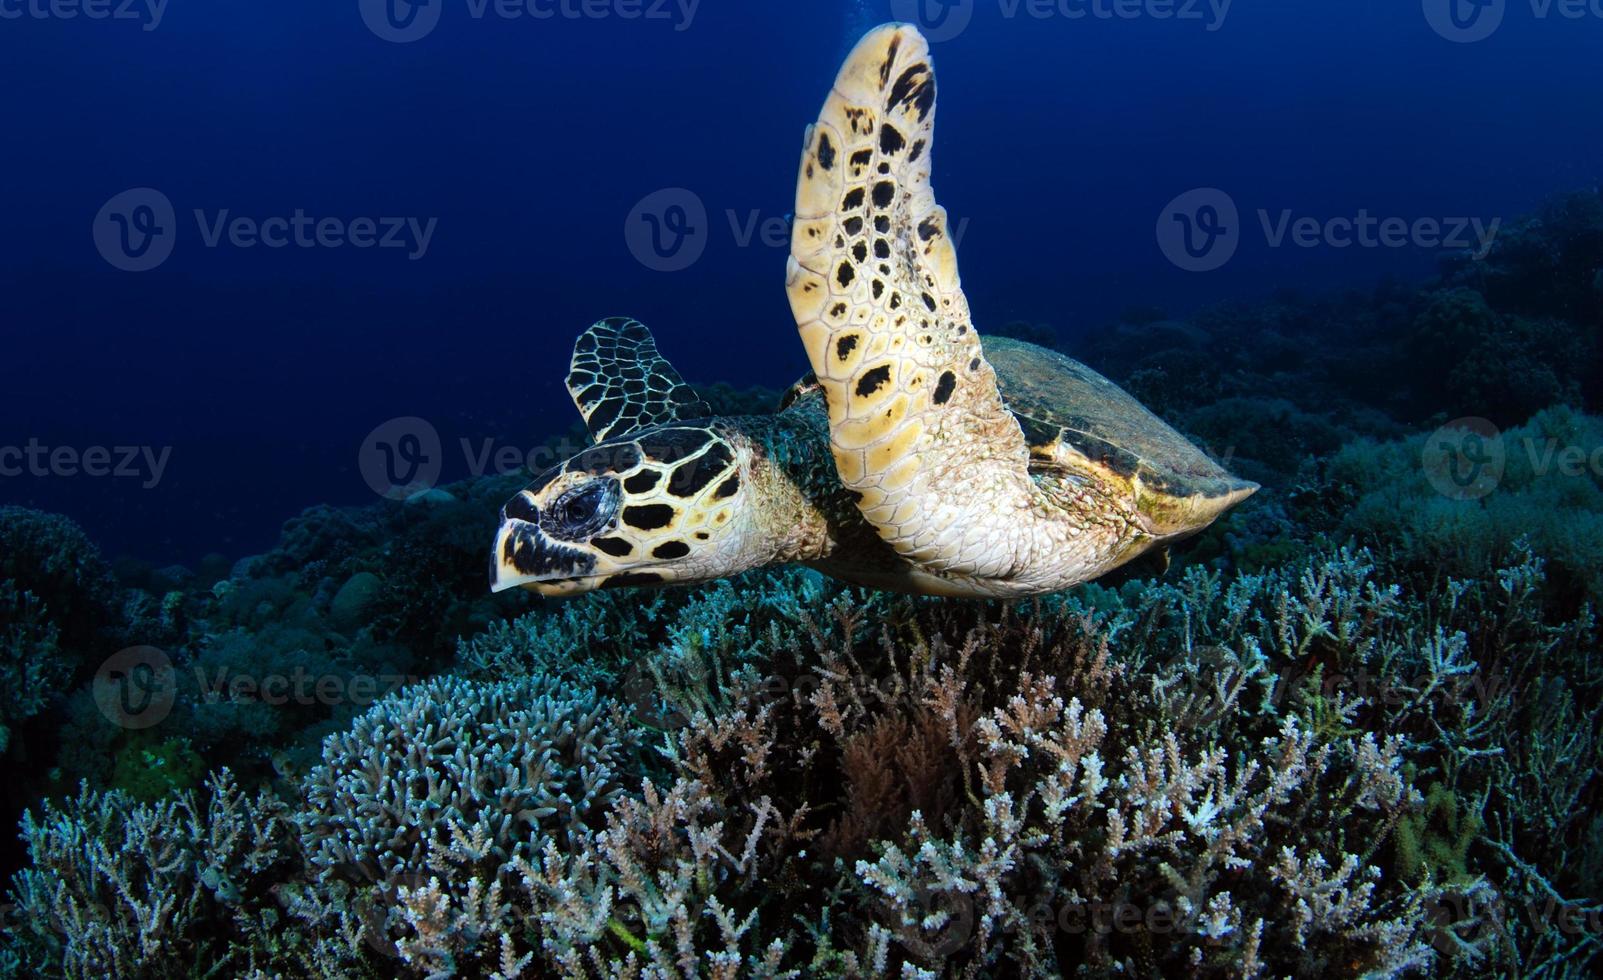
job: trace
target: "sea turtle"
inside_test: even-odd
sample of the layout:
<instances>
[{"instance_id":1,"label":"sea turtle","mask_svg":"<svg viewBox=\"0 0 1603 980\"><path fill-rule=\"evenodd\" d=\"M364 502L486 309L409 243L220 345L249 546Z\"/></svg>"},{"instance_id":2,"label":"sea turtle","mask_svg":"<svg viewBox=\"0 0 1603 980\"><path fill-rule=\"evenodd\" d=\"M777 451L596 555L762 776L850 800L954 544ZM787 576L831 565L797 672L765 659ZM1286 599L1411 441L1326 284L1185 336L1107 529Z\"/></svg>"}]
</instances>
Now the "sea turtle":
<instances>
[{"instance_id":1,"label":"sea turtle","mask_svg":"<svg viewBox=\"0 0 1603 980\"><path fill-rule=\"evenodd\" d=\"M505 505L491 558L492 588L524 586L551 596L600 588L704 581L769 564L799 562L853 583L917 593L977 597L1018 597L1064 589L1106 573L1152 548L1201 530L1258 487L1232 476L1109 380L1066 356L1019 340L976 334L960 283L946 218L929 185L936 84L926 41L911 25L887 25L873 31L853 50L806 141L798 185L788 282L789 298L813 372L792 388L775 415L717 418L660 354L647 328L632 319L604 319L578 337L566 383L597 444L543 475Z\"/></svg>"}]
</instances>

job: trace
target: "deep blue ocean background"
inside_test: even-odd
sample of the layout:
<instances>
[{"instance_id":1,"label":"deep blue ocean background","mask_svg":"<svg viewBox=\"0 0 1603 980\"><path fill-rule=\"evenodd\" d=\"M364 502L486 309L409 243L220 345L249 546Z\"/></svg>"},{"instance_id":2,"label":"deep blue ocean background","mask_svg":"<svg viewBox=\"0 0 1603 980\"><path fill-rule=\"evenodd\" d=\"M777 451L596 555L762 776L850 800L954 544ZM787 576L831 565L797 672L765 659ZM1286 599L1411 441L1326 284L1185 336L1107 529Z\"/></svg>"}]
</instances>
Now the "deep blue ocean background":
<instances>
[{"instance_id":1,"label":"deep blue ocean background","mask_svg":"<svg viewBox=\"0 0 1603 980\"><path fill-rule=\"evenodd\" d=\"M29 475L0 478L0 500L71 514L107 549L161 562L266 549L284 520L310 504L372 501L357 464L364 436L392 417L425 417L444 437L446 481L469 475L458 440L526 448L576 419L561 383L574 334L603 315L639 316L691 380L784 386L805 369L783 291L785 248L742 242L732 226L787 217L802 137L840 60L862 31L893 16L888 3L707 1L667 20L472 18L466 0L447 0L434 32L411 44L390 43L365 27L356 0L285 0L272 4L173 0L159 22L26 16L0 19L5 179L0 185L0 445L172 447L162 481ZM936 46L941 85L936 191L959 222L964 280L981 329L1017 319L1052 325L1067 349L1130 306L1160 306L1181 317L1209 303L1286 289L1368 288L1383 277L1426 278L1438 259L1431 249L1272 248L1250 228L1237 258L1214 273L1181 272L1159 250L1153 228L1167 201L1194 187L1226 189L1255 228L1257 209L1311 216L1517 217L1554 192L1594 187L1603 168L1603 18L1540 17L1518 0L1490 40L1458 45L1434 32L1416 0L1237 2L1223 21L1004 17L998 0L977 0L968 29ZM205 247L192 211L254 217L438 219L427 253L414 261L399 249ZM109 198L139 186L159 189L177 208L173 257L151 272L125 273L102 260L90 228ZM649 269L630 250L625 221L647 195L676 186L696 193L707 209L705 254L681 272Z\"/></svg>"}]
</instances>

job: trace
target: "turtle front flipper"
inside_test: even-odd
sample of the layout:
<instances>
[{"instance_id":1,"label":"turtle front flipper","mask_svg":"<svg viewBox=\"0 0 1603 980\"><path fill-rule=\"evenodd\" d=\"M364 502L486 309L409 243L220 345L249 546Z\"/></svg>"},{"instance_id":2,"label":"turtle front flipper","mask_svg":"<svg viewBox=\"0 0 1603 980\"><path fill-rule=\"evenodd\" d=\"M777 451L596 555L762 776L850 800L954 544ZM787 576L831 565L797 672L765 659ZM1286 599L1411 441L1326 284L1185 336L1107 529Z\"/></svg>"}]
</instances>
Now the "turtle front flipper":
<instances>
[{"instance_id":1,"label":"turtle front flipper","mask_svg":"<svg viewBox=\"0 0 1603 980\"><path fill-rule=\"evenodd\" d=\"M621 317L602 320L585 331L576 340L566 385L592 436L598 441L675 421L704 419L713 415L709 406L698 397L671 364L660 355L650 331L639 321Z\"/></svg>"},{"instance_id":2,"label":"turtle front flipper","mask_svg":"<svg viewBox=\"0 0 1603 980\"><path fill-rule=\"evenodd\" d=\"M870 32L849 56L807 141L799 178L788 283L791 305L814 371L828 398L833 455L843 484L859 495L862 514L905 559L937 575L1019 584L1044 568L1032 555L1047 539L1035 532L1044 515L1031 477L1026 439L1004 402L971 320L943 207L937 205L930 181L936 83L926 40L910 25L889 25Z\"/></svg>"}]
</instances>

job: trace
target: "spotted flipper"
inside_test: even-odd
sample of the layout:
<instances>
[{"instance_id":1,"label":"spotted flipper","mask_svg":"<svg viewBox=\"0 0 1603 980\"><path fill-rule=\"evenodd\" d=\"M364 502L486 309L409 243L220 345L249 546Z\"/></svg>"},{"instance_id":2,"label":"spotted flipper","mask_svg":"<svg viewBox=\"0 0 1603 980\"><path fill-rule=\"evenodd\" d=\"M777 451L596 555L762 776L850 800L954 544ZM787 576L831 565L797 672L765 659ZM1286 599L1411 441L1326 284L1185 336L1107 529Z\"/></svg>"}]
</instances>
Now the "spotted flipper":
<instances>
[{"instance_id":1,"label":"spotted flipper","mask_svg":"<svg viewBox=\"0 0 1603 980\"><path fill-rule=\"evenodd\" d=\"M871 32L849 56L806 143L799 179L787 288L800 335L829 404L832 450L842 483L858 494L864 516L905 559L939 574L1006 580L1028 565L1033 544L1029 518L1036 503L1025 436L999 394L995 372L986 360L963 292L945 210L936 203L930 180L936 84L926 40L910 25L888 25Z\"/></svg>"},{"instance_id":2,"label":"spotted flipper","mask_svg":"<svg viewBox=\"0 0 1603 980\"><path fill-rule=\"evenodd\" d=\"M710 418L713 410L699 398L669 362L661 356L648 329L638 321L627 318L610 318L594 324L576 340L566 385L592 436L598 441L674 421Z\"/></svg>"}]
</instances>

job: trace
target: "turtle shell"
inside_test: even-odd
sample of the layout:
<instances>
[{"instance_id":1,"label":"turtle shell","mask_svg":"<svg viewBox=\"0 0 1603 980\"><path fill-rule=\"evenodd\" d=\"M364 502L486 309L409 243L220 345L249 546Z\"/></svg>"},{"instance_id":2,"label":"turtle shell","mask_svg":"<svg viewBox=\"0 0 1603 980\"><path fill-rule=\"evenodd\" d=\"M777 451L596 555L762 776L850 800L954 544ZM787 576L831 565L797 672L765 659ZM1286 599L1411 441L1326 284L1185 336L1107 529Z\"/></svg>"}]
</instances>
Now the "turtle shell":
<instances>
[{"instance_id":1,"label":"turtle shell","mask_svg":"<svg viewBox=\"0 0 1603 980\"><path fill-rule=\"evenodd\" d=\"M1118 486L1130 485L1139 512L1149 521L1151 533L1160 536L1182 535L1204 528L1223 511L1258 489L1258 485L1235 477L1107 378L1065 355L1019 340L988 335L983 341L985 356L996 372L1001 396L1020 424L1030 448L1032 471L1089 469Z\"/></svg>"}]
</instances>

